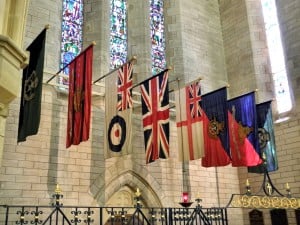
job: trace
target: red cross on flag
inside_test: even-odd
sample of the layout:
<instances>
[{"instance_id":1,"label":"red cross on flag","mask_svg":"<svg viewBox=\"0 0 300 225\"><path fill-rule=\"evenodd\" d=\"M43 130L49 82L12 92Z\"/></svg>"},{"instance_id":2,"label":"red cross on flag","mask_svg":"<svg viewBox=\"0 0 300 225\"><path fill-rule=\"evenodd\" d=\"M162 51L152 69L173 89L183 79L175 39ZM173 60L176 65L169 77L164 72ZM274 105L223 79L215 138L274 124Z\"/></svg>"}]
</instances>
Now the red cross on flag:
<instances>
[{"instance_id":1,"label":"red cross on flag","mask_svg":"<svg viewBox=\"0 0 300 225\"><path fill-rule=\"evenodd\" d=\"M176 108L176 115L177 129L178 141L179 157L180 161L186 161L198 159L204 156L203 121L202 110L200 106L201 98L201 90L200 81L195 81L190 84L179 90L175 92Z\"/></svg>"},{"instance_id":2,"label":"red cross on flag","mask_svg":"<svg viewBox=\"0 0 300 225\"><path fill-rule=\"evenodd\" d=\"M133 71L133 63L129 62L125 64L118 70L118 81L117 96L118 100L117 105L117 109L120 111L126 110L127 108L131 108L133 107L132 96L132 89L133 83L132 79Z\"/></svg>"},{"instance_id":3,"label":"red cross on flag","mask_svg":"<svg viewBox=\"0 0 300 225\"><path fill-rule=\"evenodd\" d=\"M169 104L168 81L168 70L166 70L141 84L142 105L143 123L145 144L146 156L146 163L152 162L160 158L167 158L169 155Z\"/></svg>"}]
</instances>

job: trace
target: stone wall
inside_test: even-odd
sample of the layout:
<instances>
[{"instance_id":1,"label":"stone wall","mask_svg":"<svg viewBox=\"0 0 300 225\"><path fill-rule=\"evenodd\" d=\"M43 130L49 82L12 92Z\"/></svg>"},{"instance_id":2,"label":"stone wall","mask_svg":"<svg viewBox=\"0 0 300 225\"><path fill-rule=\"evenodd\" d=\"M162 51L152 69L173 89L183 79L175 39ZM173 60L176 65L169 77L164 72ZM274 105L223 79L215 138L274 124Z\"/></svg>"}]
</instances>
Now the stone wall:
<instances>
[{"instance_id":1,"label":"stone wall","mask_svg":"<svg viewBox=\"0 0 300 225\"><path fill-rule=\"evenodd\" d=\"M227 68L231 96L234 96L257 89L256 100L258 103L273 98L274 94L271 75L265 36L263 29L260 1L255 1L247 0L242 2L238 1L220 1L220 8ZM296 1L276 1L278 9L278 14L287 65L288 77L294 98L292 110L284 115L277 115L276 108L273 110L274 120L274 126L279 169L278 171L270 173L272 181L275 186L282 194L286 194L285 185L288 181L290 185L294 196L299 196L299 155L298 151L300 143L299 134L299 106L297 82L297 74L298 68L297 59L299 55L297 49L299 45L299 36L294 35L299 27L299 21L295 16L299 11L299 3ZM245 182L248 177L250 181L253 193L259 192L262 182L262 175L247 173L247 168L239 168L239 176L241 193L245 193ZM296 224L294 210L288 210L289 224ZM264 216L265 224L271 224L269 210L263 210ZM249 210L245 210L244 215L244 223L249 225L248 214ZM287 116L289 120L278 123L281 120L276 120Z\"/></svg>"},{"instance_id":2,"label":"stone wall","mask_svg":"<svg viewBox=\"0 0 300 225\"><path fill-rule=\"evenodd\" d=\"M284 48L284 51L286 59L286 63L289 76L290 86L293 90L294 96L297 100L300 94L299 81L299 76L300 62L299 64L300 56L299 58L300 52L300 38L299 33L300 25L299 27L300 22L297 16L300 11L300 3L296 0L290 0L286 1L280 0L278 2L277 0L278 16L281 30L282 40Z\"/></svg>"},{"instance_id":3,"label":"stone wall","mask_svg":"<svg viewBox=\"0 0 300 225\"><path fill-rule=\"evenodd\" d=\"M29 137L26 142L16 144L19 108L19 99L14 100L10 107L5 131L4 152L0 174L1 189L0 194L0 204L49 204L57 182L61 186L64 196L63 205L118 205L120 197L132 196L137 188L141 189L144 206L178 207L183 186L189 190L192 202L197 197L203 198L203 207L211 207L226 206L232 193L244 192L245 179L249 178L253 189L258 189L261 183L261 176L247 173L245 168L238 169L230 166L217 168L204 168L198 159L185 164L178 161L177 138L175 119L175 112L171 112L170 131L170 159L160 160L150 164L145 164L144 142L139 109L140 104L135 104L136 109L133 116L133 141L132 154L108 159L104 159L105 125L105 105L103 96L92 95L92 121L89 141L65 149L67 110L67 94L50 85L43 84L43 90L41 120L39 134ZM222 1L175 1L165 1L166 42L167 64L173 68L170 72L170 79L180 78L180 86L202 76L203 93L209 92L230 83L229 93L231 98L258 88L257 98L259 103L271 97L273 92L269 70L268 57L261 19L261 13L256 13L260 9L257 1ZM26 25L24 46L27 46L46 24L50 24L47 36L44 81L58 71L59 61L61 0L44 1L40 0L30 1ZM280 170L272 175L275 185L282 189L285 183L289 182L293 193L299 194L299 154L297 150L300 144L299 135L299 108L295 107L288 121L274 125ZM86 0L85 7L84 47L95 41L93 80L107 73L109 69L109 1ZM149 17L149 5L146 1L128 0L129 57L136 55L137 59L135 66L135 82L139 82L150 76L151 69ZM297 98L297 55L289 46L297 45L298 38L291 34L299 21L292 22L287 16L286 5L280 11L281 24L286 30L284 37L289 68L289 78L293 81L294 93ZM240 209L229 209L230 224L249 224L246 210L243 214ZM103 88L93 85L93 91L104 93ZM290 0L288 5L297 13L298 8L289 5L297 2ZM170 83L171 88L178 88L178 84Z\"/></svg>"},{"instance_id":4,"label":"stone wall","mask_svg":"<svg viewBox=\"0 0 300 225\"><path fill-rule=\"evenodd\" d=\"M24 0L18 4L14 4L15 2L11 0L3 0L0 4L0 94L0 160L2 159L5 133L6 119L8 115L8 109L9 103L17 97L20 91L20 86L21 80L20 78L21 70L28 62L28 56L22 48L23 44L24 31L24 27L27 9L28 1ZM1 167L1 161L0 162Z\"/></svg>"}]
</instances>

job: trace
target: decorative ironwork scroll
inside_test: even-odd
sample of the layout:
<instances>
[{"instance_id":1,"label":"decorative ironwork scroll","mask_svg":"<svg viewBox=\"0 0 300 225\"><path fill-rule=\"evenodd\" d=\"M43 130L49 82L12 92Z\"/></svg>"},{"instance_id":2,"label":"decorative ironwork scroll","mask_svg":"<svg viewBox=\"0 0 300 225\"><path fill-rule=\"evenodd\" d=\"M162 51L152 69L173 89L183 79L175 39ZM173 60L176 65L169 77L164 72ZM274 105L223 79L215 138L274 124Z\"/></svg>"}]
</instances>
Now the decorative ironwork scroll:
<instances>
[{"instance_id":1,"label":"decorative ironwork scroll","mask_svg":"<svg viewBox=\"0 0 300 225\"><path fill-rule=\"evenodd\" d=\"M245 195L233 194L227 206L227 207L244 208L275 208L292 209L296 209L300 207L300 199L298 198L281 197L273 196L253 195Z\"/></svg>"}]
</instances>

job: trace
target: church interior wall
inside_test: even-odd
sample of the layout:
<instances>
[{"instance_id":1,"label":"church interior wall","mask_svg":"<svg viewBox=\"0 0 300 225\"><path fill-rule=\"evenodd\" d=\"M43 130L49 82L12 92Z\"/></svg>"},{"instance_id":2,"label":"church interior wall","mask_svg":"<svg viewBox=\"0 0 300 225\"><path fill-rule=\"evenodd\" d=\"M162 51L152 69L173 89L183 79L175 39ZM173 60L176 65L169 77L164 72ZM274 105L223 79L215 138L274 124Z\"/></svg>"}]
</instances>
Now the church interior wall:
<instances>
[{"instance_id":1,"label":"church interior wall","mask_svg":"<svg viewBox=\"0 0 300 225\"><path fill-rule=\"evenodd\" d=\"M0 160L3 155L4 138L5 134L6 119L8 114L8 106L11 101L16 98L20 90L19 81L19 70L23 68L27 63L28 56L27 56L26 52L22 49L22 45L24 33L24 21L26 16L26 12L28 1L26 0L22 1L18 6L14 6L16 1L10 0L3 0L0 4L0 94L1 92L0 99ZM0 165L1 167L1 160Z\"/></svg>"},{"instance_id":2,"label":"church interior wall","mask_svg":"<svg viewBox=\"0 0 300 225\"><path fill-rule=\"evenodd\" d=\"M192 193L191 200L199 196L203 199L203 207L212 207L225 206L233 193L245 193L245 180L249 178L253 190L258 190L261 184L262 175L248 174L246 168L223 167L213 168L204 168L198 159L184 165L178 161L175 113L171 111L170 132L170 159L160 160L150 164L145 164L143 133L140 114L137 109L133 117L133 142L132 155L104 159L105 125L105 106L103 96L94 95L92 99L92 118L90 140L66 149L65 145L67 118L67 94L53 86L43 84L41 121L38 135L28 137L26 142L18 144L16 139L20 99L16 98L10 105L5 129L4 150L0 175L0 204L49 204L57 182L61 186L64 196L63 205L97 205L101 206L132 202L128 196L133 196L137 187L141 190L145 205L149 206L178 207L181 193L185 187ZM272 84L264 34L261 27L261 14L253 16L258 8L257 1L225 1L200 1L201 3L193 1L182 2L165 1L166 40L167 65L172 67L170 79L180 78L180 85L201 77L204 93L211 91L229 84L229 97L237 96L257 89L257 101L268 100L273 94ZM282 0L277 2L280 7L279 14L284 32L283 37L290 81L294 96L294 108L288 121L275 124L276 145L279 164L279 170L271 174L272 180L279 189L283 189L286 182L290 184L294 195L300 194L299 158L300 108L297 103L298 91L299 54L291 46L299 47L300 40L298 36L293 35L299 27L300 20L289 18L299 11L297 0L289 0L285 6ZM61 0L30 0L25 29L24 46L28 45L46 24L50 24L47 36L44 75L44 82L59 70L60 47L60 22L62 6ZM109 71L109 1L86 0L85 5L84 48L94 41L93 81ZM128 0L129 57L136 54L137 58L134 73L136 83L150 76L151 67L149 22L147 17L148 7L146 1ZM229 209L230 224L249 224L247 210ZM93 87L96 91L103 91L100 87ZM287 8L294 13L286 12ZM294 221L293 214L290 220Z\"/></svg>"}]
</instances>

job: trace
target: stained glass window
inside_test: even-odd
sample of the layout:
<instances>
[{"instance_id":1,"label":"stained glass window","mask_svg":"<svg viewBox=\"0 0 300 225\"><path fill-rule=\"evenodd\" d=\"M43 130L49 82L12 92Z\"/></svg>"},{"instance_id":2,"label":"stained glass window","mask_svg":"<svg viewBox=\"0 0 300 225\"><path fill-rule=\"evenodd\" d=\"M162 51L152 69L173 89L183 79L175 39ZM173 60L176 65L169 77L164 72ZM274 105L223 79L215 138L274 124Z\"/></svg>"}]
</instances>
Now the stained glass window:
<instances>
[{"instance_id":1,"label":"stained glass window","mask_svg":"<svg viewBox=\"0 0 300 225\"><path fill-rule=\"evenodd\" d=\"M112 69L117 67L125 63L127 59L127 4L126 0L111 0L110 27L110 66Z\"/></svg>"},{"instance_id":2,"label":"stained glass window","mask_svg":"<svg viewBox=\"0 0 300 225\"><path fill-rule=\"evenodd\" d=\"M165 52L165 46L164 25L163 4L163 0L150 0L150 19L151 37L152 49L151 47L152 67L152 74L154 75L160 72L165 69L166 65Z\"/></svg>"},{"instance_id":3,"label":"stained glass window","mask_svg":"<svg viewBox=\"0 0 300 225\"><path fill-rule=\"evenodd\" d=\"M277 10L275 0L261 0L262 4L265 27L270 58L271 67L275 86L275 97L276 97L278 113L282 113L291 110L292 106L291 98L287 76L281 38L279 25L278 23Z\"/></svg>"},{"instance_id":4,"label":"stained glass window","mask_svg":"<svg viewBox=\"0 0 300 225\"><path fill-rule=\"evenodd\" d=\"M63 68L67 65L81 52L82 46L82 35L83 13L83 0L63 0L62 19L62 30L61 53L61 63L60 67ZM67 79L60 79L59 82L64 84L68 84ZM67 66L64 70L64 73L67 74L69 73Z\"/></svg>"}]
</instances>

